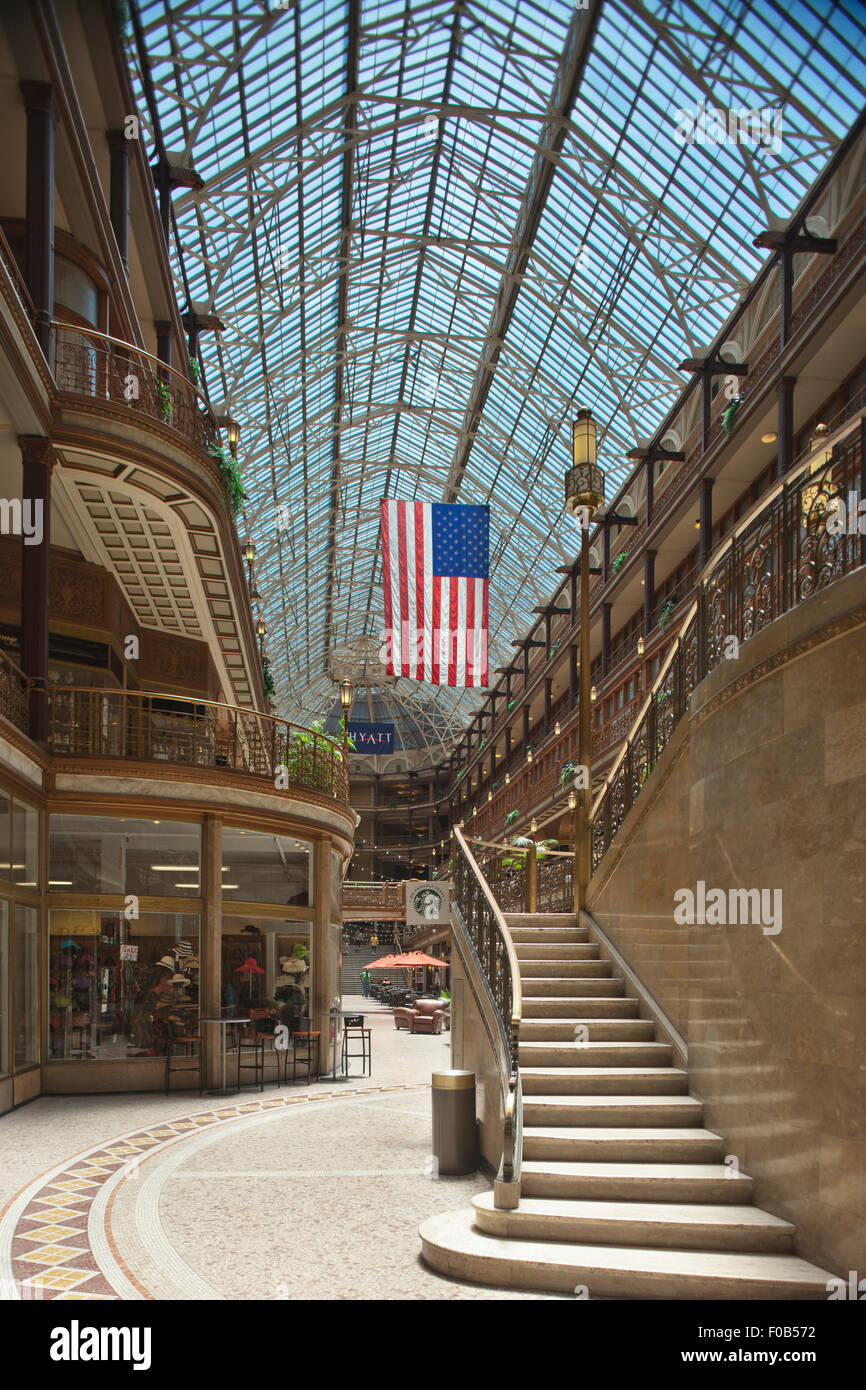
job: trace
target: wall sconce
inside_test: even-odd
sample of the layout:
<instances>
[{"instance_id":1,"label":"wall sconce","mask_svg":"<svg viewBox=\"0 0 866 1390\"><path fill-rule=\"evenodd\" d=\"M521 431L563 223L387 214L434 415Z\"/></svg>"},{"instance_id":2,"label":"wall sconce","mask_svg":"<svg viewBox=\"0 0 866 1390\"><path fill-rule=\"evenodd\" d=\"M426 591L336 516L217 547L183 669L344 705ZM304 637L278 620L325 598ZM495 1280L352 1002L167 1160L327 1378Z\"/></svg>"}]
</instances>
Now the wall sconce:
<instances>
[{"instance_id":1,"label":"wall sconce","mask_svg":"<svg viewBox=\"0 0 866 1390\"><path fill-rule=\"evenodd\" d=\"M531 746L528 745L526 755L527 763L531 764L533 760L533 752Z\"/></svg>"},{"instance_id":2,"label":"wall sconce","mask_svg":"<svg viewBox=\"0 0 866 1390\"><path fill-rule=\"evenodd\" d=\"M250 540L247 539L244 550L244 556L249 566L252 566L255 558L256 550L254 543Z\"/></svg>"},{"instance_id":3,"label":"wall sconce","mask_svg":"<svg viewBox=\"0 0 866 1390\"><path fill-rule=\"evenodd\" d=\"M256 635L261 639L265 638L267 631L263 618L259 617L256 624Z\"/></svg>"},{"instance_id":4,"label":"wall sconce","mask_svg":"<svg viewBox=\"0 0 866 1390\"><path fill-rule=\"evenodd\" d=\"M536 834L538 829L538 823L536 818L532 818L530 828L532 835Z\"/></svg>"},{"instance_id":5,"label":"wall sconce","mask_svg":"<svg viewBox=\"0 0 866 1390\"><path fill-rule=\"evenodd\" d=\"M352 704L353 696L353 688L352 683L347 679L340 681L340 701L344 713L347 717Z\"/></svg>"},{"instance_id":6,"label":"wall sconce","mask_svg":"<svg viewBox=\"0 0 866 1390\"><path fill-rule=\"evenodd\" d=\"M505 784L508 785L510 784L510 773L506 771L505 778Z\"/></svg>"},{"instance_id":7,"label":"wall sconce","mask_svg":"<svg viewBox=\"0 0 866 1390\"><path fill-rule=\"evenodd\" d=\"M576 792L573 790L568 793L568 809L573 812L576 808Z\"/></svg>"},{"instance_id":8,"label":"wall sconce","mask_svg":"<svg viewBox=\"0 0 866 1390\"><path fill-rule=\"evenodd\" d=\"M590 697L591 703L595 703L597 696L597 690L595 685L591 685Z\"/></svg>"},{"instance_id":9,"label":"wall sconce","mask_svg":"<svg viewBox=\"0 0 866 1390\"><path fill-rule=\"evenodd\" d=\"M645 651L645 639L641 636L638 640L637 647L637 651L638 655L642 657Z\"/></svg>"},{"instance_id":10,"label":"wall sconce","mask_svg":"<svg viewBox=\"0 0 866 1390\"><path fill-rule=\"evenodd\" d=\"M492 789L488 789L488 802L492 802Z\"/></svg>"},{"instance_id":11,"label":"wall sconce","mask_svg":"<svg viewBox=\"0 0 866 1390\"><path fill-rule=\"evenodd\" d=\"M561 731L561 726L560 721L557 720L555 726L555 735L560 735Z\"/></svg>"}]
</instances>

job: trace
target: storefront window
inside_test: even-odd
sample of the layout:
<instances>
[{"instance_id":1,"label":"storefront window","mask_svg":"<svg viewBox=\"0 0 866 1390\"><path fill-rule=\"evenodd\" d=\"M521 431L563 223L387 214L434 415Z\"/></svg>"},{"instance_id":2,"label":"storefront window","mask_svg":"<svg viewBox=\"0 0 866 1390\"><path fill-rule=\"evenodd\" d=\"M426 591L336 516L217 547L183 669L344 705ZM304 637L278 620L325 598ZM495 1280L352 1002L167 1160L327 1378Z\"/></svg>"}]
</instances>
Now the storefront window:
<instances>
[{"instance_id":1,"label":"storefront window","mask_svg":"<svg viewBox=\"0 0 866 1390\"><path fill-rule=\"evenodd\" d=\"M306 921L290 921L260 917L242 918L224 916L222 936L222 985L221 1006L224 1017L243 1016L252 1019L252 1026L269 1031L272 1024L283 1023L294 1031L301 1027L301 1019L309 1016L312 978L310 952L312 924Z\"/></svg>"},{"instance_id":2,"label":"storefront window","mask_svg":"<svg viewBox=\"0 0 866 1390\"><path fill-rule=\"evenodd\" d=\"M12 829L12 880L22 886L38 888L40 851L39 836L40 815L39 811L16 799L13 802Z\"/></svg>"},{"instance_id":3,"label":"storefront window","mask_svg":"<svg viewBox=\"0 0 866 1390\"><path fill-rule=\"evenodd\" d=\"M200 897L200 827L196 824L128 818L94 817L71 815L52 815L50 822L50 861L49 888L62 891L161 897Z\"/></svg>"},{"instance_id":4,"label":"storefront window","mask_svg":"<svg viewBox=\"0 0 866 1390\"><path fill-rule=\"evenodd\" d=\"M12 806L11 799L5 792L0 791L0 878L11 881L13 877L12 871L11 840Z\"/></svg>"},{"instance_id":5,"label":"storefront window","mask_svg":"<svg viewBox=\"0 0 866 1390\"><path fill-rule=\"evenodd\" d=\"M0 1075L7 1075L9 1070L9 903L0 899Z\"/></svg>"},{"instance_id":6,"label":"storefront window","mask_svg":"<svg viewBox=\"0 0 866 1390\"><path fill-rule=\"evenodd\" d=\"M37 991L38 944L38 914L37 909L16 904L14 908L13 970L14 976L13 1022L14 1026L14 1064L17 1071L38 1063L37 1040L38 1036Z\"/></svg>"},{"instance_id":7,"label":"storefront window","mask_svg":"<svg viewBox=\"0 0 866 1390\"><path fill-rule=\"evenodd\" d=\"M169 1038L197 1035L199 1008L199 914L147 912L128 920L123 910L104 911L85 909L52 909L50 917L49 994L49 1048L51 1060L111 1060L164 1055Z\"/></svg>"},{"instance_id":8,"label":"storefront window","mask_svg":"<svg viewBox=\"0 0 866 1390\"><path fill-rule=\"evenodd\" d=\"M303 907L313 902L312 883L313 847L309 842L281 835L224 827L222 841L223 897L229 900L281 904Z\"/></svg>"}]
</instances>

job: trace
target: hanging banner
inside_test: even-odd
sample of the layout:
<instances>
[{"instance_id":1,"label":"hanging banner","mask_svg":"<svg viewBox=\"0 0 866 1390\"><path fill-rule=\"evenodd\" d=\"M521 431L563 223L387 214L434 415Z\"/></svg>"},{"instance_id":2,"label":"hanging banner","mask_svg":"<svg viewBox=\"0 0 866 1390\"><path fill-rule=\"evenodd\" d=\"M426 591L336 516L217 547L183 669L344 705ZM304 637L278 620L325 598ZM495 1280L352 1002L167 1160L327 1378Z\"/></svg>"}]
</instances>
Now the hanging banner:
<instances>
[{"instance_id":1,"label":"hanging banner","mask_svg":"<svg viewBox=\"0 0 866 1390\"><path fill-rule=\"evenodd\" d=\"M365 722L350 719L348 723L348 734L355 744L357 752L372 754L389 754L394 752L394 724Z\"/></svg>"},{"instance_id":2,"label":"hanging banner","mask_svg":"<svg viewBox=\"0 0 866 1390\"><path fill-rule=\"evenodd\" d=\"M446 925L450 922L449 912L451 885L450 881L407 880L405 885L406 899L406 926L437 925Z\"/></svg>"}]
</instances>

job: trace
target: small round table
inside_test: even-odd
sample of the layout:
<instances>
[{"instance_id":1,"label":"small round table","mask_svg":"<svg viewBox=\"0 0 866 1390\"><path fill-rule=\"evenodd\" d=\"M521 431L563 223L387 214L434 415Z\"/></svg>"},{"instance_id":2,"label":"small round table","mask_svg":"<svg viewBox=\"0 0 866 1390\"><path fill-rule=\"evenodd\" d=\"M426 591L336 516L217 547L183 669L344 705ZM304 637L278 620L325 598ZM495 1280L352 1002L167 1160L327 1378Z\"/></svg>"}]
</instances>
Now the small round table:
<instances>
[{"instance_id":1,"label":"small round table","mask_svg":"<svg viewBox=\"0 0 866 1390\"><path fill-rule=\"evenodd\" d=\"M218 1024L224 1029L230 1025L248 1025L251 1020L245 1017L219 1017L201 1018L200 1024ZM226 1049L227 1037L223 1031L221 1044L222 1056L222 1085L221 1090L210 1091L206 1094L212 1095L227 1094L226 1079Z\"/></svg>"}]
</instances>

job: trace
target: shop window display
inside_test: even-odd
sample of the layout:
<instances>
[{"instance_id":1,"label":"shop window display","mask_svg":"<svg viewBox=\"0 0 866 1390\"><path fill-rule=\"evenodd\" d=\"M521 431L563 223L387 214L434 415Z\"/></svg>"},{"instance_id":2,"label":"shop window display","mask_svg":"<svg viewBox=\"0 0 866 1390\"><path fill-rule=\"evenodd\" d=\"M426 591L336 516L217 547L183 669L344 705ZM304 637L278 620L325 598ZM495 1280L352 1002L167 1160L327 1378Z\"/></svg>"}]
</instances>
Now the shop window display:
<instances>
[{"instance_id":1,"label":"shop window display","mask_svg":"<svg viewBox=\"0 0 866 1390\"><path fill-rule=\"evenodd\" d=\"M37 1002L38 956L38 914L37 909L16 904L14 910L13 955L14 994L13 1006L14 1034L14 1063L16 1071L38 1064L38 1006Z\"/></svg>"},{"instance_id":2,"label":"shop window display","mask_svg":"<svg viewBox=\"0 0 866 1390\"><path fill-rule=\"evenodd\" d=\"M22 887L39 887L40 832L40 815L39 811L16 798L12 799L5 793L0 793L0 878L13 882Z\"/></svg>"},{"instance_id":3,"label":"shop window display","mask_svg":"<svg viewBox=\"0 0 866 1390\"><path fill-rule=\"evenodd\" d=\"M0 899L0 1075L7 1075L9 1070L9 903Z\"/></svg>"},{"instance_id":4,"label":"shop window display","mask_svg":"<svg viewBox=\"0 0 866 1390\"><path fill-rule=\"evenodd\" d=\"M222 1012L225 1017L243 1016L251 1019L249 1031L267 1031L281 1023L293 1030L300 1029L302 1019L309 1016L311 994L310 941L310 923L260 919L256 924L225 917L223 924L222 947Z\"/></svg>"},{"instance_id":5,"label":"shop window display","mask_svg":"<svg viewBox=\"0 0 866 1390\"><path fill-rule=\"evenodd\" d=\"M164 1055L169 1040L197 1034L199 1011L199 918L197 914L147 913L129 921L122 910L110 911L55 909L50 913L50 938L48 995L50 1056L52 1060L111 1060Z\"/></svg>"}]
</instances>

